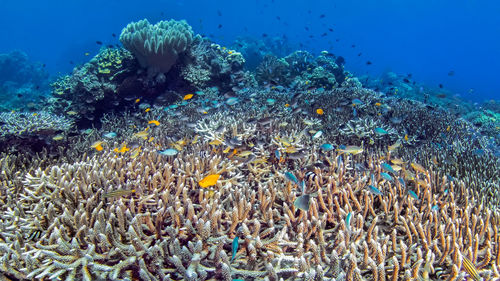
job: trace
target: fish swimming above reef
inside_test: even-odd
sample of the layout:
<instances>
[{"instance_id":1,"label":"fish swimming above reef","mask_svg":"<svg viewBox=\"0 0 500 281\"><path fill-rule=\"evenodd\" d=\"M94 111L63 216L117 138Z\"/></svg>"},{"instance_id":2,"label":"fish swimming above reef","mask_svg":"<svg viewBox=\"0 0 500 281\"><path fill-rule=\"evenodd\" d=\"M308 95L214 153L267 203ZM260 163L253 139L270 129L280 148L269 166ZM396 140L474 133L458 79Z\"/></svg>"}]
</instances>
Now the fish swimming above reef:
<instances>
[{"instance_id":1,"label":"fish swimming above reef","mask_svg":"<svg viewBox=\"0 0 500 281\"><path fill-rule=\"evenodd\" d=\"M375 134L380 135L385 135L389 133L384 129L379 127L378 127L374 129Z\"/></svg>"},{"instance_id":2,"label":"fish swimming above reef","mask_svg":"<svg viewBox=\"0 0 500 281\"><path fill-rule=\"evenodd\" d=\"M345 146L345 148L340 148L336 150L339 151L343 153L355 155L359 154L363 152L363 147L355 146Z\"/></svg>"},{"instance_id":3,"label":"fish swimming above reef","mask_svg":"<svg viewBox=\"0 0 500 281\"><path fill-rule=\"evenodd\" d=\"M383 163L380 165L382 169L386 171L391 173L396 174L396 172L392 167L392 166L387 163Z\"/></svg>"},{"instance_id":4,"label":"fish swimming above reef","mask_svg":"<svg viewBox=\"0 0 500 281\"><path fill-rule=\"evenodd\" d=\"M238 249L239 243L239 237L237 236L235 236L232 243L232 251L231 262L233 261L236 255Z\"/></svg>"},{"instance_id":5,"label":"fish swimming above reef","mask_svg":"<svg viewBox=\"0 0 500 281\"><path fill-rule=\"evenodd\" d=\"M310 205L311 194L305 194L296 198L293 203L295 207L304 211L309 211Z\"/></svg>"},{"instance_id":6,"label":"fish swimming above reef","mask_svg":"<svg viewBox=\"0 0 500 281\"><path fill-rule=\"evenodd\" d=\"M205 177L197 183L203 188L209 187L215 185L220 177L220 175L218 174L213 174Z\"/></svg>"},{"instance_id":7,"label":"fish swimming above reef","mask_svg":"<svg viewBox=\"0 0 500 281\"><path fill-rule=\"evenodd\" d=\"M104 198L112 198L117 197L126 196L130 194L134 193L137 191L134 189L128 189L130 190L123 189L119 189L117 190L111 191L103 195Z\"/></svg>"},{"instance_id":8,"label":"fish swimming above reef","mask_svg":"<svg viewBox=\"0 0 500 281\"><path fill-rule=\"evenodd\" d=\"M178 154L178 150L171 148L169 149L167 149L158 151L159 154L162 155L169 156L173 156Z\"/></svg>"},{"instance_id":9,"label":"fish swimming above reef","mask_svg":"<svg viewBox=\"0 0 500 281\"><path fill-rule=\"evenodd\" d=\"M379 190L379 189L372 185L368 185L368 189L372 194L377 195L383 195L383 192Z\"/></svg>"}]
</instances>

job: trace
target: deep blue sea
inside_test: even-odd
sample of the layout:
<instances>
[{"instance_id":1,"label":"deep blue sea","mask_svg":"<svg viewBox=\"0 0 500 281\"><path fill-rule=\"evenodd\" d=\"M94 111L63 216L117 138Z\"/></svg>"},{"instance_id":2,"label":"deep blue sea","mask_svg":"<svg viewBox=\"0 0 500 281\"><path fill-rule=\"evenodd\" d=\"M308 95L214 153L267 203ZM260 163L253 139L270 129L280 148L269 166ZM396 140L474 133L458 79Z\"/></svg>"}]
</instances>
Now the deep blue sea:
<instances>
[{"instance_id":1,"label":"deep blue sea","mask_svg":"<svg viewBox=\"0 0 500 281\"><path fill-rule=\"evenodd\" d=\"M497 75L500 65L500 2L491 0L479 1L466 0L420 1L361 0L349 1L188 1L24 1L2 0L0 6L0 53L6 53L17 49L26 53L30 59L44 63L52 76L71 72L72 68L89 60L85 53L95 55L101 46L95 43L100 40L104 44L119 44L118 36L127 23L145 18L152 22L170 19L185 19L193 27L194 32L205 35L221 45L231 45L238 36L258 38L281 38L285 51L301 49L316 53L325 50L345 58L347 70L358 76L365 74L376 77L388 71L410 76L415 81L437 89L440 84L447 93L477 102L493 99L498 100L500 95L500 80Z\"/></svg>"}]
</instances>

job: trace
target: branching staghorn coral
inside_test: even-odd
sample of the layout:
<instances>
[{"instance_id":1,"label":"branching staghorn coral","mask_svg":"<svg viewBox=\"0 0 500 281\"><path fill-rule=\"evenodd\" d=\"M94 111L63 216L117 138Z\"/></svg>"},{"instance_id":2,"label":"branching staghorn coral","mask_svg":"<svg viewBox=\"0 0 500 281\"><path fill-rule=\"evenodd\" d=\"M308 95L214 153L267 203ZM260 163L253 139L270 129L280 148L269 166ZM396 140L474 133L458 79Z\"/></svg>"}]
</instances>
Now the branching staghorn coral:
<instances>
[{"instance_id":1,"label":"branching staghorn coral","mask_svg":"<svg viewBox=\"0 0 500 281\"><path fill-rule=\"evenodd\" d=\"M305 116L272 107L264 115L248 109L252 105L241 103L210 117L197 128L201 138L195 143L187 141L175 156L158 155L157 147L167 145L181 118L194 119L202 114L192 110L196 105L189 105L178 115L165 115L159 130L151 129L156 139L142 142L143 150L134 157L131 152L117 153L108 145L100 152L88 147L88 153L76 161L23 171L23 182L12 181L14 169L7 169L0 188L5 204L1 206L0 271L8 277L17 279L44 278L107 280L225 280L240 279L393 280L431 280L470 277L463 265L464 258L470 260L484 279L499 278L499 214L497 209L481 204L482 190L469 188L470 179L466 172L479 173L469 164L460 162L460 173L452 182L447 176L447 170L436 169L429 147L403 147L396 152L398 158L414 161L401 164L401 170L392 174L393 181L382 176L380 164L394 159L396 153L378 149L340 158L338 151L320 152L318 146L323 140L336 144L347 139L337 137L338 131L323 129L321 142L305 137L295 137L307 127L302 121ZM270 154L289 139L304 152L303 158L275 162ZM221 134L226 142L236 137L242 144L232 144L235 153L213 144L211 137L224 120L231 120ZM309 211L300 210L293 202L305 193L311 194ZM202 189L197 182L212 174L221 174L216 184ZM489 175L491 188L498 188L498 175L489 164L484 173ZM352 100L348 93L358 96L360 89L336 89L342 99ZM304 190L283 175L289 171L305 183ZM231 261L231 244L236 235L240 242L235 258ZM250 161L241 161L239 153L248 151L256 157ZM194 132L177 132L179 138L192 140ZM325 102L325 114L332 114L333 102ZM132 123L142 129L148 125L145 119ZM366 166L366 171L350 168L358 162ZM129 132L124 130L121 141L130 142ZM377 186L382 195L370 191L369 185ZM18 194L6 194L13 186L19 190ZM280 127L282 115L289 124ZM113 191L122 191L122 195L111 196ZM277 96L277 104L288 99ZM30 239L38 230L41 237ZM256 96L258 103L267 98ZM474 181L480 184L479 175Z\"/></svg>"}]
</instances>

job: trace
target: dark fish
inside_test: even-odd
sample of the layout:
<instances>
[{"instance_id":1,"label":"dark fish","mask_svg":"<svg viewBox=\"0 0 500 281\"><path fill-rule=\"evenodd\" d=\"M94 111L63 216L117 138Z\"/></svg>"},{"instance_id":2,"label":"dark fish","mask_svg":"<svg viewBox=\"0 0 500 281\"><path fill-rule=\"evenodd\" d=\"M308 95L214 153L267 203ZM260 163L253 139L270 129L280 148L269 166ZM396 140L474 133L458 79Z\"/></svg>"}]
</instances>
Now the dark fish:
<instances>
[{"instance_id":1,"label":"dark fish","mask_svg":"<svg viewBox=\"0 0 500 281\"><path fill-rule=\"evenodd\" d=\"M410 83L410 81L406 78L405 78L402 80L406 83Z\"/></svg>"},{"instance_id":2,"label":"dark fish","mask_svg":"<svg viewBox=\"0 0 500 281\"><path fill-rule=\"evenodd\" d=\"M110 45L112 44L105 46L108 48L114 48L114 45Z\"/></svg>"},{"instance_id":3,"label":"dark fish","mask_svg":"<svg viewBox=\"0 0 500 281\"><path fill-rule=\"evenodd\" d=\"M273 117L264 117L257 120L258 125L259 124L265 126L265 125L269 125L274 119Z\"/></svg>"},{"instance_id":4,"label":"dark fish","mask_svg":"<svg viewBox=\"0 0 500 281\"><path fill-rule=\"evenodd\" d=\"M334 31L333 28L328 28L329 31L332 32Z\"/></svg>"},{"instance_id":5,"label":"dark fish","mask_svg":"<svg viewBox=\"0 0 500 281\"><path fill-rule=\"evenodd\" d=\"M220 10L217 10L217 12L218 16L222 16L222 14Z\"/></svg>"},{"instance_id":6,"label":"dark fish","mask_svg":"<svg viewBox=\"0 0 500 281\"><path fill-rule=\"evenodd\" d=\"M453 70L451 71L449 71L448 76L453 76L455 73Z\"/></svg>"},{"instance_id":7,"label":"dark fish","mask_svg":"<svg viewBox=\"0 0 500 281\"><path fill-rule=\"evenodd\" d=\"M437 97L440 98L446 98L446 94L442 93L440 94L438 94Z\"/></svg>"},{"instance_id":8,"label":"dark fish","mask_svg":"<svg viewBox=\"0 0 500 281\"><path fill-rule=\"evenodd\" d=\"M23 98L23 94L19 94L18 92L17 97L21 98L22 96Z\"/></svg>"},{"instance_id":9,"label":"dark fish","mask_svg":"<svg viewBox=\"0 0 500 281\"><path fill-rule=\"evenodd\" d=\"M116 34L114 33L112 33L112 37L116 37Z\"/></svg>"},{"instance_id":10,"label":"dark fish","mask_svg":"<svg viewBox=\"0 0 500 281\"><path fill-rule=\"evenodd\" d=\"M328 34L326 32L322 34L321 37L326 37Z\"/></svg>"},{"instance_id":11,"label":"dark fish","mask_svg":"<svg viewBox=\"0 0 500 281\"><path fill-rule=\"evenodd\" d=\"M222 24L219 24L218 27L218 29L221 29L222 28Z\"/></svg>"},{"instance_id":12,"label":"dark fish","mask_svg":"<svg viewBox=\"0 0 500 281\"><path fill-rule=\"evenodd\" d=\"M362 53L358 53L357 57L358 55L358 57L362 55Z\"/></svg>"},{"instance_id":13,"label":"dark fish","mask_svg":"<svg viewBox=\"0 0 500 281\"><path fill-rule=\"evenodd\" d=\"M325 14L322 14L318 17L323 18L327 17L326 16Z\"/></svg>"},{"instance_id":14,"label":"dark fish","mask_svg":"<svg viewBox=\"0 0 500 281\"><path fill-rule=\"evenodd\" d=\"M342 56L338 56L336 60L335 61L336 64L339 65L343 65L345 64L345 60Z\"/></svg>"},{"instance_id":15,"label":"dark fish","mask_svg":"<svg viewBox=\"0 0 500 281\"><path fill-rule=\"evenodd\" d=\"M307 31L309 31L309 28L306 26L303 28Z\"/></svg>"},{"instance_id":16,"label":"dark fish","mask_svg":"<svg viewBox=\"0 0 500 281\"><path fill-rule=\"evenodd\" d=\"M75 63L73 61L69 61L69 64L73 65Z\"/></svg>"},{"instance_id":17,"label":"dark fish","mask_svg":"<svg viewBox=\"0 0 500 281\"><path fill-rule=\"evenodd\" d=\"M43 65L42 63L42 67L46 67L46 66L45 62Z\"/></svg>"},{"instance_id":18,"label":"dark fish","mask_svg":"<svg viewBox=\"0 0 500 281\"><path fill-rule=\"evenodd\" d=\"M98 45L102 45L103 44L102 41L96 41L97 46Z\"/></svg>"},{"instance_id":19,"label":"dark fish","mask_svg":"<svg viewBox=\"0 0 500 281\"><path fill-rule=\"evenodd\" d=\"M296 152L294 153L288 154L288 158L294 160L296 160L304 158L306 155L305 153L301 152Z\"/></svg>"},{"instance_id":20,"label":"dark fish","mask_svg":"<svg viewBox=\"0 0 500 281\"><path fill-rule=\"evenodd\" d=\"M267 36L268 38L268 34L264 33L263 32L262 37L266 38Z\"/></svg>"},{"instance_id":21,"label":"dark fish","mask_svg":"<svg viewBox=\"0 0 500 281\"><path fill-rule=\"evenodd\" d=\"M355 48L355 44L353 44L352 43L351 48Z\"/></svg>"},{"instance_id":22,"label":"dark fish","mask_svg":"<svg viewBox=\"0 0 500 281\"><path fill-rule=\"evenodd\" d=\"M278 20L282 19L278 16L276 16L276 19Z\"/></svg>"},{"instance_id":23,"label":"dark fish","mask_svg":"<svg viewBox=\"0 0 500 281\"><path fill-rule=\"evenodd\" d=\"M367 61L366 64L367 65L371 65L373 63L371 61Z\"/></svg>"},{"instance_id":24,"label":"dark fish","mask_svg":"<svg viewBox=\"0 0 500 281\"><path fill-rule=\"evenodd\" d=\"M439 84L439 88L443 88L443 85L441 84Z\"/></svg>"}]
</instances>

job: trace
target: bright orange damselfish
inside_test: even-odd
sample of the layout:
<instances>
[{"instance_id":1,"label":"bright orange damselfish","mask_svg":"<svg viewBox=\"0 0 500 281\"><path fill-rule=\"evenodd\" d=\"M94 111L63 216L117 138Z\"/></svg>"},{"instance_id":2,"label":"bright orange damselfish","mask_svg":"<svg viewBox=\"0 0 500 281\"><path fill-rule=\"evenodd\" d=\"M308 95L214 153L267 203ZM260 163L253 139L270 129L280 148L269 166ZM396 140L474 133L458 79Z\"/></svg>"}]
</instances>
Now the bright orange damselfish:
<instances>
[{"instance_id":1,"label":"bright orange damselfish","mask_svg":"<svg viewBox=\"0 0 500 281\"><path fill-rule=\"evenodd\" d=\"M324 113L323 109L319 108L317 110L316 108L316 113L319 115L323 115Z\"/></svg>"},{"instance_id":2,"label":"bright orange damselfish","mask_svg":"<svg viewBox=\"0 0 500 281\"><path fill-rule=\"evenodd\" d=\"M192 94L186 94L183 98L183 100L187 100L191 99L194 95Z\"/></svg>"},{"instance_id":3,"label":"bright orange damselfish","mask_svg":"<svg viewBox=\"0 0 500 281\"><path fill-rule=\"evenodd\" d=\"M213 174L205 177L201 180L198 182L201 187L204 188L212 186L216 184L220 176L219 174Z\"/></svg>"}]
</instances>

